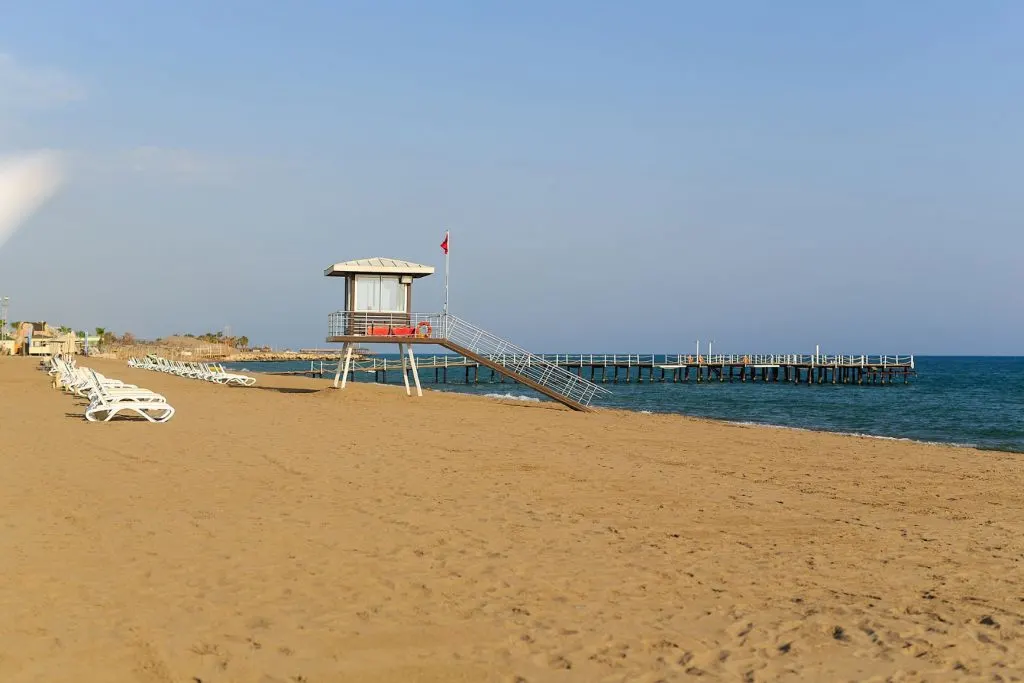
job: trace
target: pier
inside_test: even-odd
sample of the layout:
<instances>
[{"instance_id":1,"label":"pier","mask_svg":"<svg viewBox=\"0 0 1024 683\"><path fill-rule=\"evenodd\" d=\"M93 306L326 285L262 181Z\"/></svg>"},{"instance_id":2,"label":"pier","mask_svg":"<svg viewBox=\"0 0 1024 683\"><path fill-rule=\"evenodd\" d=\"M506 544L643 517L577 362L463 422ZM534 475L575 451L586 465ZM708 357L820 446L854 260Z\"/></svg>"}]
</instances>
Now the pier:
<instances>
[{"instance_id":1,"label":"pier","mask_svg":"<svg viewBox=\"0 0 1024 683\"><path fill-rule=\"evenodd\" d=\"M913 355L744 354L687 355L683 354L537 354L525 359L520 356L488 355L483 358L487 363L464 355L416 355L416 366L427 380L432 376L435 383L472 383L516 381L495 370L494 365L505 366L513 362L528 367L533 363L560 367L582 378L603 384L697 383L716 382L857 385L877 385L906 384L917 374ZM389 373L399 373L408 368L401 359L377 357L351 362L349 372L374 375L374 381L387 383ZM320 377L337 373L337 363L311 362L309 370L272 373Z\"/></svg>"},{"instance_id":2,"label":"pier","mask_svg":"<svg viewBox=\"0 0 1024 683\"><path fill-rule=\"evenodd\" d=\"M343 345L334 368L334 387L343 390L349 377L373 372L375 381L386 382L389 374L397 370L408 395L422 396L420 372L434 376L435 383L448 382L453 375L460 375L464 384L480 383L482 369L485 381L509 381L529 387L574 410L586 413L594 400L610 393L605 383L704 382L785 382L813 384L891 384L901 379L906 384L914 370L913 356L827 356L816 351L813 355L789 354L701 355L698 344L697 355L675 354L536 354L453 314L445 308L441 313L413 313L412 286L417 279L431 275L434 267L396 259L375 257L335 263L324 270L325 276L343 279L345 309L329 314L327 342ZM374 344L397 344L398 359L353 357L355 349ZM417 355L412 348L423 345L442 347L452 355L433 356ZM314 363L304 375L323 376L327 371L321 360L318 373Z\"/></svg>"}]
</instances>

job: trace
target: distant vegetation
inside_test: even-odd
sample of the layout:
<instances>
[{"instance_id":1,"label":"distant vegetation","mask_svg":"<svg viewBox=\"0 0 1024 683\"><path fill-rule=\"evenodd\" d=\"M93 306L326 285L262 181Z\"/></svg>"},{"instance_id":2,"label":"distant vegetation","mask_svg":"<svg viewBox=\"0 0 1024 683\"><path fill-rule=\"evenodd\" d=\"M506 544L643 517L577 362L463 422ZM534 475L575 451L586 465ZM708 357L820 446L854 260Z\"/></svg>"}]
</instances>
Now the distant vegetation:
<instances>
[{"instance_id":1,"label":"distant vegetation","mask_svg":"<svg viewBox=\"0 0 1024 683\"><path fill-rule=\"evenodd\" d=\"M221 332L209 332L198 335L187 333L180 335L189 338L193 338L205 342L215 344L224 344L230 347L238 349L245 349L249 348L249 338L246 336L226 336Z\"/></svg>"},{"instance_id":2,"label":"distant vegetation","mask_svg":"<svg viewBox=\"0 0 1024 683\"><path fill-rule=\"evenodd\" d=\"M93 337L99 337L98 346L111 345L119 345L123 346L154 343L159 344L166 340L157 339L153 342L138 339L132 332L117 334L103 327L98 327L90 334L83 330L74 331L70 326L60 326L57 331L61 334L74 333L78 338ZM247 336L229 336L221 332L208 332L201 334L185 333L172 336L190 339L209 344L222 344L227 347L239 350L248 350L251 342ZM5 324L12 334L16 333L21 321L9 321Z\"/></svg>"},{"instance_id":3,"label":"distant vegetation","mask_svg":"<svg viewBox=\"0 0 1024 683\"><path fill-rule=\"evenodd\" d=\"M175 337L193 339L197 341L212 344L222 344L231 348L240 349L249 349L249 338L245 336L227 336L220 332L209 332L201 334L186 333L171 335ZM168 340L159 338L151 342L139 339L132 332L125 332L119 335L99 326L94 332L94 336L100 337L101 343L126 345L143 344L159 344ZM84 337L86 332L79 331L77 336Z\"/></svg>"}]
</instances>

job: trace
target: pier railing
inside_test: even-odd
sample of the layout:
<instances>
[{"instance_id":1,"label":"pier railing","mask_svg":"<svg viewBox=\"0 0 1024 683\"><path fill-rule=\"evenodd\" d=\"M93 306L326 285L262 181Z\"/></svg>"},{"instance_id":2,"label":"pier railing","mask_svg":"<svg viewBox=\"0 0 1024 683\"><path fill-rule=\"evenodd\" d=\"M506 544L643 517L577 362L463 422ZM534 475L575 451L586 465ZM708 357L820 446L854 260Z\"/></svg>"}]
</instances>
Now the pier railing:
<instances>
[{"instance_id":1,"label":"pier railing","mask_svg":"<svg viewBox=\"0 0 1024 683\"><path fill-rule=\"evenodd\" d=\"M664 362L658 364L682 366L687 365L736 365L759 366L779 366L783 365L857 367L878 366L882 367L895 366L914 366L914 355L880 355L776 354L676 354L664 356Z\"/></svg>"},{"instance_id":2,"label":"pier railing","mask_svg":"<svg viewBox=\"0 0 1024 683\"><path fill-rule=\"evenodd\" d=\"M908 366L914 369L914 355L782 354L533 354L450 314L432 313L388 313L339 311L329 315L329 337L364 337L367 343L401 337L413 337L423 340L451 341L509 367L520 363L529 368L534 365L627 367L715 365L778 366L785 365L844 367L875 367Z\"/></svg>"},{"instance_id":3,"label":"pier railing","mask_svg":"<svg viewBox=\"0 0 1024 683\"><path fill-rule=\"evenodd\" d=\"M913 355L846 355L806 354L610 354L544 354L542 358L560 365L624 367L644 366L731 365L764 366L796 365L817 366L863 367L874 366L913 366Z\"/></svg>"},{"instance_id":4,"label":"pier railing","mask_svg":"<svg viewBox=\"0 0 1024 683\"><path fill-rule=\"evenodd\" d=\"M568 368L600 367L615 368L654 367L668 369L690 366L722 366L777 367L781 366L890 368L905 367L914 368L912 355L849 355L753 354L745 355L733 354L697 355L673 354L533 354L525 359L517 355L484 355L490 361L506 366L516 363L532 364L542 362ZM478 361L451 354L416 355L417 366L423 369L463 367L467 365L479 365ZM353 362L353 369L361 371L396 371L402 368L402 360L397 358L373 357Z\"/></svg>"}]
</instances>

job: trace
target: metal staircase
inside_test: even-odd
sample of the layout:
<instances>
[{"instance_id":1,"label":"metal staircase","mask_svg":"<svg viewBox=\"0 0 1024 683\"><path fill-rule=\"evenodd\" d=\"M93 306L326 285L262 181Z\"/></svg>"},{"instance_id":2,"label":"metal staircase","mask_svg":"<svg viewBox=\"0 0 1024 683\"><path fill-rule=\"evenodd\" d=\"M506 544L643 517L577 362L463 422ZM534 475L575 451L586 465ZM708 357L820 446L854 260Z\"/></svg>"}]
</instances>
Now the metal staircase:
<instances>
[{"instance_id":1,"label":"metal staircase","mask_svg":"<svg viewBox=\"0 0 1024 683\"><path fill-rule=\"evenodd\" d=\"M481 363L574 409L586 411L596 397L611 393L607 390L540 356L532 353L451 314L441 314L439 328L435 332L439 343L453 351Z\"/></svg>"}]
</instances>

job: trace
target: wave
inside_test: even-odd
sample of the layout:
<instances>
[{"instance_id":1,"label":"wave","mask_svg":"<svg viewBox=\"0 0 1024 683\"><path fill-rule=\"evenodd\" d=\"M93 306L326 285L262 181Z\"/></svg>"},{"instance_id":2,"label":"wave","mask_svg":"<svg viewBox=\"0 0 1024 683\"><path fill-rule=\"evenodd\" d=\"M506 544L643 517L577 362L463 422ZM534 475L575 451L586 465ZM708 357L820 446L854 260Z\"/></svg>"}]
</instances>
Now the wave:
<instances>
[{"instance_id":1,"label":"wave","mask_svg":"<svg viewBox=\"0 0 1024 683\"><path fill-rule=\"evenodd\" d=\"M966 443L935 441L881 435L858 432L821 429L783 425L750 421L716 420L731 425L747 427L754 427L815 433L824 433L880 440L916 443L926 445L947 446L961 448L969 448L987 450L996 450L972 443Z\"/></svg>"},{"instance_id":2,"label":"wave","mask_svg":"<svg viewBox=\"0 0 1024 683\"><path fill-rule=\"evenodd\" d=\"M687 414L669 410L661 411L653 411L646 409L638 410L626 408L627 411L645 415L677 415L693 419L702 420L742 427L751 427L813 433L822 433L856 437L879 440L914 443L926 445L942 446L1014 453L1020 453L1024 451L1007 446L991 446L967 442L935 441L902 437L873 434L861 432L809 427L803 427L745 420L731 420L724 418L695 414Z\"/></svg>"},{"instance_id":3,"label":"wave","mask_svg":"<svg viewBox=\"0 0 1024 683\"><path fill-rule=\"evenodd\" d=\"M483 395L484 397L501 400L507 400L523 402L541 402L540 398L524 395L517 395L510 393L501 394L499 393L488 393Z\"/></svg>"}]
</instances>

